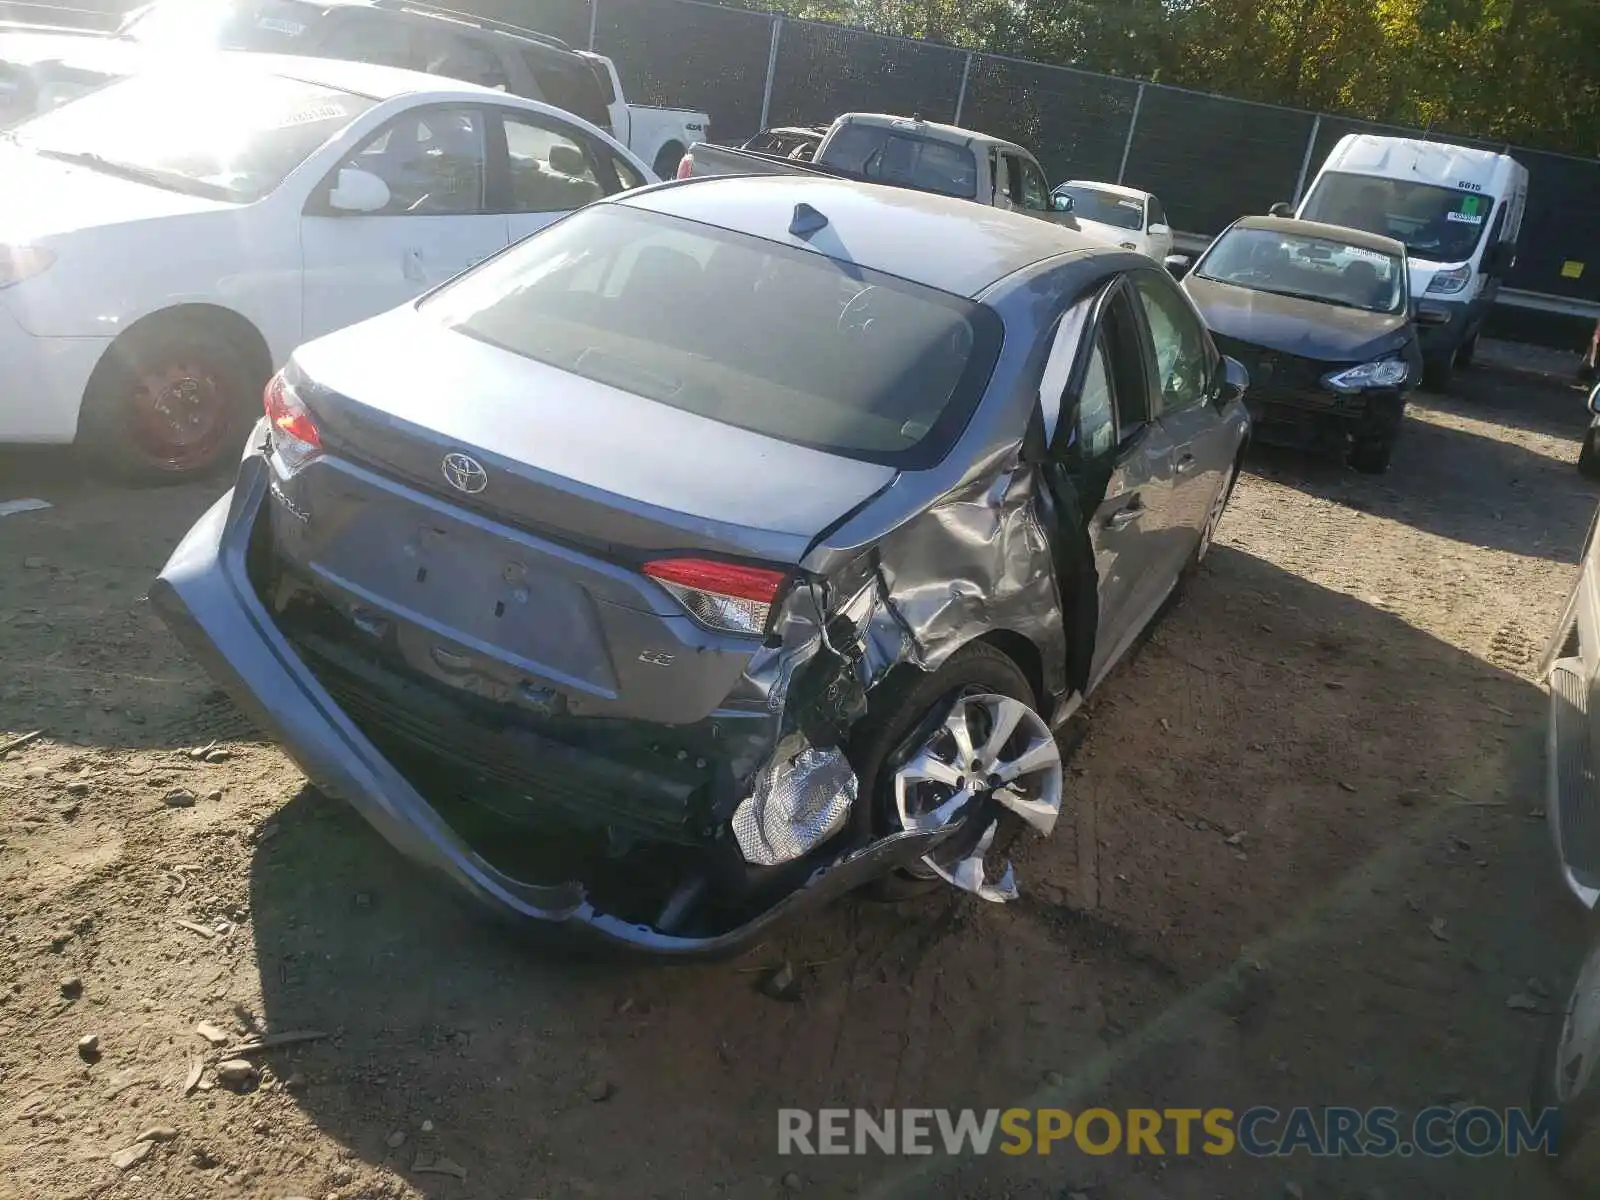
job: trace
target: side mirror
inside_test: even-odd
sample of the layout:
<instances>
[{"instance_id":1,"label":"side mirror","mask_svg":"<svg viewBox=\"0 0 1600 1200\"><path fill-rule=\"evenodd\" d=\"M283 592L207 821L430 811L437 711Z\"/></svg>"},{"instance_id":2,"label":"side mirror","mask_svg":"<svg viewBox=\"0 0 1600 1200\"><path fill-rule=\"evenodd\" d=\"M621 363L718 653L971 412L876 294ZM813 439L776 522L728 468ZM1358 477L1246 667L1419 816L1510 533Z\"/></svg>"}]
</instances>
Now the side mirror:
<instances>
[{"instance_id":1,"label":"side mirror","mask_svg":"<svg viewBox=\"0 0 1600 1200\"><path fill-rule=\"evenodd\" d=\"M391 192L384 180L376 174L357 168L340 168L335 184L328 194L328 207L336 212L355 214L369 214L383 211L391 203Z\"/></svg>"},{"instance_id":2,"label":"side mirror","mask_svg":"<svg viewBox=\"0 0 1600 1200\"><path fill-rule=\"evenodd\" d=\"M1163 261L1164 266L1174 279L1182 279L1188 272L1192 264L1191 259L1184 255L1173 254L1165 257Z\"/></svg>"},{"instance_id":3,"label":"side mirror","mask_svg":"<svg viewBox=\"0 0 1600 1200\"><path fill-rule=\"evenodd\" d=\"M1588 395L1587 404L1588 411L1595 416L1600 417L1600 383L1597 383L1591 390Z\"/></svg>"},{"instance_id":4,"label":"side mirror","mask_svg":"<svg viewBox=\"0 0 1600 1200\"><path fill-rule=\"evenodd\" d=\"M1147 231L1150 235L1158 237L1168 236L1172 232L1170 226L1164 223L1154 223L1149 226Z\"/></svg>"},{"instance_id":5,"label":"side mirror","mask_svg":"<svg viewBox=\"0 0 1600 1200\"><path fill-rule=\"evenodd\" d=\"M1491 278L1503 278L1510 272L1515 260L1514 246L1510 243L1502 242L1489 247L1485 252L1482 261L1482 273Z\"/></svg>"},{"instance_id":6,"label":"side mirror","mask_svg":"<svg viewBox=\"0 0 1600 1200\"><path fill-rule=\"evenodd\" d=\"M1074 205L1073 199L1069 194L1052 194L1051 201L1052 210L1058 213L1069 213L1073 211Z\"/></svg>"},{"instance_id":7,"label":"side mirror","mask_svg":"<svg viewBox=\"0 0 1600 1200\"><path fill-rule=\"evenodd\" d=\"M1269 215L1278 218L1288 218L1292 219L1295 215L1293 206L1286 202L1276 202L1269 209Z\"/></svg>"},{"instance_id":8,"label":"side mirror","mask_svg":"<svg viewBox=\"0 0 1600 1200\"><path fill-rule=\"evenodd\" d=\"M1249 385L1249 377L1247 369L1238 361L1232 357L1222 356L1222 376L1218 390L1218 402L1219 406L1228 404L1243 397Z\"/></svg>"}]
</instances>

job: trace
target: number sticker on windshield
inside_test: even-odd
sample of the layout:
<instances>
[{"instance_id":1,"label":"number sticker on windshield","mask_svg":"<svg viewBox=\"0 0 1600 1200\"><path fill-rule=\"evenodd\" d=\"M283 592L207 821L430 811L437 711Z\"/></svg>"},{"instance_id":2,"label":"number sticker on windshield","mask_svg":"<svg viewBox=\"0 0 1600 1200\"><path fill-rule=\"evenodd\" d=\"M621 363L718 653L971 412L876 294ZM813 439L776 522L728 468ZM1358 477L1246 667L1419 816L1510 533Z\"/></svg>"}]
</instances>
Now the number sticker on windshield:
<instances>
[{"instance_id":1,"label":"number sticker on windshield","mask_svg":"<svg viewBox=\"0 0 1600 1200\"><path fill-rule=\"evenodd\" d=\"M345 118L347 114L343 108L335 104L325 103L282 115L275 123L275 128L289 128L295 126Z\"/></svg>"},{"instance_id":2,"label":"number sticker on windshield","mask_svg":"<svg viewBox=\"0 0 1600 1200\"><path fill-rule=\"evenodd\" d=\"M1450 211L1445 214L1447 220L1460 223L1481 224L1484 219L1482 196L1473 195L1462 198L1460 211Z\"/></svg>"},{"instance_id":3,"label":"number sticker on windshield","mask_svg":"<svg viewBox=\"0 0 1600 1200\"><path fill-rule=\"evenodd\" d=\"M297 37L305 32L307 27L303 24L279 18L263 17L257 21L258 28L266 31L284 34L288 36Z\"/></svg>"}]
</instances>

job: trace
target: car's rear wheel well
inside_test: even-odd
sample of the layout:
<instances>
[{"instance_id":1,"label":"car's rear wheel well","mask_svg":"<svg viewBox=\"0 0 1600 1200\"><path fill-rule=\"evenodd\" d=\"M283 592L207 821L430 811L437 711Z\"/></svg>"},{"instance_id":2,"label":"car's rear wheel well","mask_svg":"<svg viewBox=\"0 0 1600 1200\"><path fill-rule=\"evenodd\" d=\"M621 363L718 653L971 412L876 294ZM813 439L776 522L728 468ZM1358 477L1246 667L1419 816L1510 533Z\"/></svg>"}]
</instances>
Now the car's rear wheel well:
<instances>
[{"instance_id":1,"label":"car's rear wheel well","mask_svg":"<svg viewBox=\"0 0 1600 1200\"><path fill-rule=\"evenodd\" d=\"M1026 637L1010 630L990 630L976 639L992 646L1003 653L1014 662L1026 678L1035 699L1035 708L1048 717L1042 658L1036 646Z\"/></svg>"},{"instance_id":2,"label":"car's rear wheel well","mask_svg":"<svg viewBox=\"0 0 1600 1200\"><path fill-rule=\"evenodd\" d=\"M685 144L673 138L664 144L658 151L653 167L658 177L664 180L672 178L686 149Z\"/></svg>"}]
</instances>

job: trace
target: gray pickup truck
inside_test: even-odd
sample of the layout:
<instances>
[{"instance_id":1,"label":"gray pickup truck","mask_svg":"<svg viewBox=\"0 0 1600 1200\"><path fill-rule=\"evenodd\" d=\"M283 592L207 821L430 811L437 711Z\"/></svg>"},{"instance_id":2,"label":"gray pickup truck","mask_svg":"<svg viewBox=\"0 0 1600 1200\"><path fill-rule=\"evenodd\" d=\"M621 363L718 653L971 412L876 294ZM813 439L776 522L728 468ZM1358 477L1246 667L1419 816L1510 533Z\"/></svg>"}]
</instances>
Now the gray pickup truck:
<instances>
[{"instance_id":1,"label":"gray pickup truck","mask_svg":"<svg viewBox=\"0 0 1600 1200\"><path fill-rule=\"evenodd\" d=\"M1030 215L1076 229L1070 196L1053 196L1037 159L1025 147L970 130L906 117L851 112L836 119L823 136L810 163L759 151L696 143L685 154L676 173L679 179L716 175L805 173L833 175L951 196Z\"/></svg>"}]
</instances>

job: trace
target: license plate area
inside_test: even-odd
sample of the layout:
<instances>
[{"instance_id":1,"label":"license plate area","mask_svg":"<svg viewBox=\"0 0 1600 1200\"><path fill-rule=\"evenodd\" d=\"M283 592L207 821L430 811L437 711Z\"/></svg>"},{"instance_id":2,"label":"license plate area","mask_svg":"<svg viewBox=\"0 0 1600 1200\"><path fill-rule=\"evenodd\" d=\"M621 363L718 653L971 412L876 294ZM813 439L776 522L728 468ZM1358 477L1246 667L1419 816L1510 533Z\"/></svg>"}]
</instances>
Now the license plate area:
<instances>
[{"instance_id":1,"label":"license plate area","mask_svg":"<svg viewBox=\"0 0 1600 1200\"><path fill-rule=\"evenodd\" d=\"M521 675L558 679L608 693L616 687L595 602L584 582L584 566L512 536L506 536L412 506L399 510L389 503L370 503L347 494L340 497L338 522L326 522L306 563L310 570L381 621L398 620L416 628L404 641L432 640L448 658L432 663L443 674L474 675L495 660Z\"/></svg>"}]
</instances>

